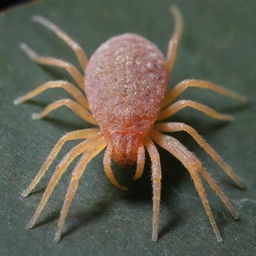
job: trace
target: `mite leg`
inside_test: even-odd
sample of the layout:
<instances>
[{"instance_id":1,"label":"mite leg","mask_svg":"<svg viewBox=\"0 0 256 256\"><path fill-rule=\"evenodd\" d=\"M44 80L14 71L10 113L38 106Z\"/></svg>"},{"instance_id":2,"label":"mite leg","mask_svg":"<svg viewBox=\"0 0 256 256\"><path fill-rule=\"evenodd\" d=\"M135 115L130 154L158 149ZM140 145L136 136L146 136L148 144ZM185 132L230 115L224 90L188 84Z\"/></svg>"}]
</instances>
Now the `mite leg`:
<instances>
[{"instance_id":1,"label":"mite leg","mask_svg":"<svg viewBox=\"0 0 256 256\"><path fill-rule=\"evenodd\" d=\"M145 160L145 149L143 145L139 147L137 158L137 165L134 177L132 178L136 180L137 179L141 178L142 175L144 170Z\"/></svg>"},{"instance_id":2,"label":"mite leg","mask_svg":"<svg viewBox=\"0 0 256 256\"><path fill-rule=\"evenodd\" d=\"M21 45L21 49L33 60L37 63L44 65L50 65L62 68L66 70L71 76L79 86L82 89L84 89L84 78L82 74L76 69L74 65L70 63L56 58L39 56L29 47L26 44L22 43Z\"/></svg>"},{"instance_id":3,"label":"mite leg","mask_svg":"<svg viewBox=\"0 0 256 256\"><path fill-rule=\"evenodd\" d=\"M223 240L220 233L215 220L208 200L206 194L205 190L203 186L199 175L199 171L202 165L198 158L176 139L170 136L164 135L156 131L152 131L151 136L154 141L182 162L182 163L189 172L193 180L196 189L201 199L203 205L208 216L214 232L219 243L224 241Z\"/></svg>"},{"instance_id":4,"label":"mite leg","mask_svg":"<svg viewBox=\"0 0 256 256\"><path fill-rule=\"evenodd\" d=\"M65 197L64 203L62 207L58 224L54 239L55 242L59 242L64 224L69 208L77 189L79 181L84 172L85 169L89 162L106 147L107 143L106 139L103 137L95 143L94 146L89 149L84 154L79 161L74 170L72 174L71 180Z\"/></svg>"},{"instance_id":5,"label":"mite leg","mask_svg":"<svg viewBox=\"0 0 256 256\"><path fill-rule=\"evenodd\" d=\"M39 23L45 27L53 32L60 38L74 51L82 69L84 70L88 61L88 59L85 53L79 44L76 42L69 36L57 26L48 20L43 17L39 16L34 16L33 15L32 20Z\"/></svg>"},{"instance_id":6,"label":"mite leg","mask_svg":"<svg viewBox=\"0 0 256 256\"><path fill-rule=\"evenodd\" d=\"M220 86L214 84L208 81L192 79L187 79L183 81L182 81L175 86L167 95L164 102L163 107L165 107L171 103L174 100L185 90L190 87L197 87L211 90L217 92L226 96L232 98L245 102L247 101L247 98L233 91Z\"/></svg>"},{"instance_id":7,"label":"mite leg","mask_svg":"<svg viewBox=\"0 0 256 256\"><path fill-rule=\"evenodd\" d=\"M157 120L162 120L168 118L181 110L187 107L190 107L202 112L207 115L215 119L230 121L234 119L231 115L222 114L207 106L197 102L189 100L181 100L176 102L160 112L160 113Z\"/></svg>"},{"instance_id":8,"label":"mite leg","mask_svg":"<svg viewBox=\"0 0 256 256\"><path fill-rule=\"evenodd\" d=\"M40 202L33 216L29 222L27 226L27 228L32 228L35 224L37 219L40 215L45 206L49 199L49 198L58 182L63 174L74 159L84 152L93 145L95 144L95 140L99 139L102 135L95 135L89 139L80 143L68 152L57 166L55 171L49 182Z\"/></svg>"},{"instance_id":9,"label":"mite leg","mask_svg":"<svg viewBox=\"0 0 256 256\"><path fill-rule=\"evenodd\" d=\"M16 105L24 102L40 94L46 90L50 88L62 88L68 92L77 102L81 104L84 108L89 109L88 101L87 100L85 95L76 87L70 83L66 81L51 81L41 85L35 89L27 93L27 94L16 99L15 98L14 104Z\"/></svg>"},{"instance_id":10,"label":"mite leg","mask_svg":"<svg viewBox=\"0 0 256 256\"><path fill-rule=\"evenodd\" d=\"M235 208L233 206L230 201L224 193L219 187L215 181L207 172L205 168L201 167L200 172L205 179L211 187L216 193L225 205L229 210L235 220L237 220L240 218L239 214Z\"/></svg>"},{"instance_id":11,"label":"mite leg","mask_svg":"<svg viewBox=\"0 0 256 256\"><path fill-rule=\"evenodd\" d=\"M121 190L127 190L127 187L120 185L116 179L113 173L111 166L111 149L109 145L108 146L105 152L103 162L105 173L108 178L112 184Z\"/></svg>"},{"instance_id":12,"label":"mite leg","mask_svg":"<svg viewBox=\"0 0 256 256\"><path fill-rule=\"evenodd\" d=\"M96 120L94 118L90 112L89 112L79 104L74 101L70 99L60 99L62 100L58 100L50 104L40 113L33 113L32 115L32 119L36 120L37 119L41 119L48 115L48 114L54 110L59 108L63 106L65 106L71 109L73 112L86 121L92 124L97 124Z\"/></svg>"},{"instance_id":13,"label":"mite leg","mask_svg":"<svg viewBox=\"0 0 256 256\"><path fill-rule=\"evenodd\" d=\"M197 131L190 126L183 123L180 123L172 122L170 123L160 123L155 126L157 130L162 131L175 132L180 131L184 131L191 135L194 139L210 156L226 173L240 188L245 188L245 185L240 179L234 172L230 166L226 164L219 154L205 141L203 137L199 135Z\"/></svg>"},{"instance_id":14,"label":"mite leg","mask_svg":"<svg viewBox=\"0 0 256 256\"><path fill-rule=\"evenodd\" d=\"M161 173L161 167L159 154L157 149L151 139L148 139L145 145L150 156L152 163L152 176L153 196L153 208L152 229L152 239L153 241L157 241L158 235L157 230L158 232L158 224L160 208L161 194L161 180L162 176Z\"/></svg>"},{"instance_id":15,"label":"mite leg","mask_svg":"<svg viewBox=\"0 0 256 256\"><path fill-rule=\"evenodd\" d=\"M41 179L49 167L53 160L54 160L64 144L68 141L73 140L81 139L85 139L90 137L94 135L98 132L99 132L99 129L91 128L93 129L85 129L77 131L71 132L61 137L52 150L44 163L34 179L28 187L28 188L23 191L22 193L22 197L27 197L38 183Z\"/></svg>"},{"instance_id":16,"label":"mite leg","mask_svg":"<svg viewBox=\"0 0 256 256\"><path fill-rule=\"evenodd\" d=\"M207 198L206 192L201 181L201 179L198 172L194 169L191 168L189 171L192 178L197 191L200 197L206 212L209 218L214 232L218 241L219 242L223 242L223 239L220 233L217 225L214 218L209 202Z\"/></svg>"},{"instance_id":17,"label":"mite leg","mask_svg":"<svg viewBox=\"0 0 256 256\"><path fill-rule=\"evenodd\" d=\"M176 6L171 6L171 8L170 9L174 17L175 21L175 29L173 34L169 42L167 54L167 61L166 59L167 65L167 71L170 76L170 74L173 68L175 62L177 49L179 41L180 41L183 30L183 19L181 14L179 10Z\"/></svg>"}]
</instances>

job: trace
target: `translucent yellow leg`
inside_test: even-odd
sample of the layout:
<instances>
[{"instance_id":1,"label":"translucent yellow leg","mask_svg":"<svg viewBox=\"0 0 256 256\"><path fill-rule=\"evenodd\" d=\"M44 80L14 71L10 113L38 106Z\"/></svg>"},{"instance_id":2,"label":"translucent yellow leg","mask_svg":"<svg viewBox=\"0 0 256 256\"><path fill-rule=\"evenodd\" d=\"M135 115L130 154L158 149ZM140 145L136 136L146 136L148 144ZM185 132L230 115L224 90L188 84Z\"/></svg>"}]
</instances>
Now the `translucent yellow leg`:
<instances>
[{"instance_id":1,"label":"translucent yellow leg","mask_svg":"<svg viewBox=\"0 0 256 256\"><path fill-rule=\"evenodd\" d=\"M170 9L174 17L175 21L175 29L173 34L169 42L167 54L167 70L168 74L170 74L173 68L175 62L178 44L181 38L183 30L183 19L181 14L179 10L176 6L171 6L171 8Z\"/></svg>"},{"instance_id":2,"label":"translucent yellow leg","mask_svg":"<svg viewBox=\"0 0 256 256\"><path fill-rule=\"evenodd\" d=\"M160 208L161 194L161 178L162 180L161 168L160 159L158 151L152 140L148 138L148 139L145 144L146 148L149 153L152 164L152 177L153 197L153 208L152 229L152 239L153 241L157 241L158 235L158 225Z\"/></svg>"},{"instance_id":3,"label":"translucent yellow leg","mask_svg":"<svg viewBox=\"0 0 256 256\"><path fill-rule=\"evenodd\" d=\"M88 59L85 53L79 44L76 42L69 36L64 32L57 26L45 18L40 16L33 16L32 20L41 24L53 32L60 38L74 51L81 66L83 70L84 70L88 61Z\"/></svg>"},{"instance_id":4,"label":"translucent yellow leg","mask_svg":"<svg viewBox=\"0 0 256 256\"><path fill-rule=\"evenodd\" d=\"M64 61L60 59L49 57L38 56L33 50L24 43L21 44L21 49L33 60L38 63L44 65L50 65L62 68L66 70L76 82L82 90L83 88L84 90L84 78L82 74L76 69L74 65L68 62Z\"/></svg>"},{"instance_id":5,"label":"translucent yellow leg","mask_svg":"<svg viewBox=\"0 0 256 256\"><path fill-rule=\"evenodd\" d=\"M49 199L49 198L58 182L63 174L74 159L84 152L93 145L94 145L96 140L100 140L98 139L103 135L95 135L89 139L80 143L68 152L61 161L56 168L55 172L51 178L39 204L33 216L27 226L27 228L32 228L35 224L37 219L40 215L45 206Z\"/></svg>"},{"instance_id":6,"label":"translucent yellow leg","mask_svg":"<svg viewBox=\"0 0 256 256\"><path fill-rule=\"evenodd\" d=\"M158 120L162 120L170 117L181 110L187 107L190 107L202 112L207 115L215 119L230 121L234 119L234 117L233 116L219 113L213 109L207 106L197 102L189 100L180 100L171 105L165 109L161 111L158 117Z\"/></svg>"},{"instance_id":7,"label":"translucent yellow leg","mask_svg":"<svg viewBox=\"0 0 256 256\"><path fill-rule=\"evenodd\" d=\"M28 188L23 191L22 194L23 197L27 197L31 192L33 189L39 182L49 167L53 160L54 160L64 144L68 141L70 140L85 139L90 137L94 135L98 132L99 134L99 129L93 128L91 129L85 129L72 132L69 133L60 138L52 150L44 163L34 179L28 187Z\"/></svg>"},{"instance_id":8,"label":"translucent yellow leg","mask_svg":"<svg viewBox=\"0 0 256 256\"><path fill-rule=\"evenodd\" d=\"M85 94L84 94L76 87L70 83L69 82L60 80L61 81L50 81L41 85L35 89L27 93L27 94L16 99L15 98L14 104L16 105L24 102L40 94L46 90L50 88L62 88L68 92L69 94L73 96L73 98L85 108L89 110L89 106Z\"/></svg>"},{"instance_id":9,"label":"translucent yellow leg","mask_svg":"<svg viewBox=\"0 0 256 256\"><path fill-rule=\"evenodd\" d=\"M127 187L120 185L116 179L113 173L111 166L111 149L109 145L108 146L105 152L103 162L105 173L108 178L112 184L121 190L127 190Z\"/></svg>"},{"instance_id":10,"label":"translucent yellow leg","mask_svg":"<svg viewBox=\"0 0 256 256\"><path fill-rule=\"evenodd\" d=\"M80 105L74 101L70 99L60 99L62 100L58 100L50 104L40 113L36 113L32 114L32 119L39 119L43 118L48 115L48 114L54 110L59 108L63 106L65 106L69 108L76 114L84 120L88 122L93 124L97 124L96 120L94 118L91 113L90 113L84 108Z\"/></svg>"},{"instance_id":11,"label":"translucent yellow leg","mask_svg":"<svg viewBox=\"0 0 256 256\"><path fill-rule=\"evenodd\" d=\"M64 226L65 221L69 208L77 189L79 182L80 179L84 172L86 167L91 160L106 147L107 143L106 139L103 137L95 143L94 141L94 146L90 147L83 155L76 166L72 174L71 180L66 194L64 203L62 207L58 224L54 239L55 242L59 242L60 240L62 230Z\"/></svg>"},{"instance_id":12,"label":"translucent yellow leg","mask_svg":"<svg viewBox=\"0 0 256 256\"><path fill-rule=\"evenodd\" d=\"M230 201L224 193L219 187L215 181L207 172L205 168L201 167L200 170L200 172L205 179L211 187L216 193L225 205L229 210L235 220L237 220L240 218L239 214L236 209L235 209Z\"/></svg>"},{"instance_id":13,"label":"translucent yellow leg","mask_svg":"<svg viewBox=\"0 0 256 256\"><path fill-rule=\"evenodd\" d=\"M168 94L163 105L163 107L165 107L171 103L174 100L184 91L188 88L191 87L197 87L211 90L232 98L245 102L247 101L247 98L231 90L217 85L208 81L193 79L187 79L183 81L182 81L175 86Z\"/></svg>"},{"instance_id":14,"label":"translucent yellow leg","mask_svg":"<svg viewBox=\"0 0 256 256\"><path fill-rule=\"evenodd\" d=\"M202 165L198 158L176 139L170 136L164 135L156 131L152 131L151 136L154 141L159 145L168 151L174 156L182 162L182 163L189 172L193 180L196 189L201 199L203 205L208 216L214 232L218 241L219 242L223 242L221 235L218 228L207 198L205 190L202 183L199 175L199 171Z\"/></svg>"},{"instance_id":15,"label":"translucent yellow leg","mask_svg":"<svg viewBox=\"0 0 256 256\"><path fill-rule=\"evenodd\" d=\"M132 178L136 180L137 179L141 178L142 175L144 170L145 160L145 149L143 145L139 147L137 158L137 165L134 177Z\"/></svg>"},{"instance_id":16,"label":"translucent yellow leg","mask_svg":"<svg viewBox=\"0 0 256 256\"><path fill-rule=\"evenodd\" d=\"M245 188L245 184L243 182L234 172L230 166L226 164L219 154L205 141L203 137L198 134L197 131L190 126L183 123L171 122L169 123L160 123L156 124L155 128L160 131L166 131L171 132L184 131L191 135L195 140L210 156L226 173L240 188Z\"/></svg>"}]
</instances>

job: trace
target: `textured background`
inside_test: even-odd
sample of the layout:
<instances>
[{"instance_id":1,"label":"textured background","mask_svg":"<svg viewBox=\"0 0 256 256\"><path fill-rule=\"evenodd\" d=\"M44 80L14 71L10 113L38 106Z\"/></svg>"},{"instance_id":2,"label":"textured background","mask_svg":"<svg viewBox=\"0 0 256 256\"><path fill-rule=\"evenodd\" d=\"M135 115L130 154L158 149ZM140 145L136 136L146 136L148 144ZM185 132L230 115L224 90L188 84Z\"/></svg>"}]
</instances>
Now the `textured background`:
<instances>
[{"instance_id":1,"label":"textured background","mask_svg":"<svg viewBox=\"0 0 256 256\"><path fill-rule=\"evenodd\" d=\"M81 0L46 0L34 4L14 9L0 16L0 216L0 255L131 255L256 255L256 193L255 147L256 133L255 76L256 1L226 0L167 1ZM39 14L48 18L60 26L83 46L90 56L99 44L111 36L128 31L142 34L154 42L165 52L168 40L173 30L173 20L168 11L168 6L175 2L181 9L185 19L185 32L180 47L170 86L186 78L194 78L207 79L235 90L250 98L250 104L246 105L202 89L190 89L181 96L209 104L220 111L235 114L236 120L231 124L213 120L193 110L184 110L171 120L183 121L195 127L247 183L247 189L243 191L237 189L215 163L214 164L189 136L182 134L176 136L202 159L210 173L215 177L241 214L241 221L235 222L211 189L207 190L220 230L224 238L224 244L218 244L188 174L177 160L160 150L163 169L163 187L159 239L157 243L151 242L151 207L150 170L148 163L142 179L135 183L131 183L131 177L134 171L132 167L121 168L115 165L115 171L121 182L130 184L130 192L123 193L111 185L103 173L102 154L92 161L80 183L78 192L73 202L65 227L62 242L56 246L52 241L60 209L73 165L62 179L34 229L30 231L25 231L25 225L35 209L57 162L76 143L68 143L35 191L29 198L22 199L19 194L30 182L49 152L60 136L70 131L90 126L64 108L53 113L46 120L34 121L29 116L56 99L66 97L65 93L58 89L49 91L26 104L15 107L12 103L14 99L42 83L51 80L63 78L71 80L67 74L59 69L39 66L30 61L19 48L20 42L26 42L39 53L62 58L77 63L71 51L51 33L39 25L30 22L30 17Z\"/></svg>"}]
</instances>

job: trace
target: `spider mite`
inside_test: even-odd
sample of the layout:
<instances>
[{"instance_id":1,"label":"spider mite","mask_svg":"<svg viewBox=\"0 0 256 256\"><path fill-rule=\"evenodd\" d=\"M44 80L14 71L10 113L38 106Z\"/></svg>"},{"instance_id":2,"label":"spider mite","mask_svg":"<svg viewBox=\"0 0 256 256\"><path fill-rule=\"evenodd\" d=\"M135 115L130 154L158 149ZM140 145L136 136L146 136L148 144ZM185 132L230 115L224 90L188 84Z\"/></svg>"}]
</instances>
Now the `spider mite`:
<instances>
[{"instance_id":1,"label":"spider mite","mask_svg":"<svg viewBox=\"0 0 256 256\"><path fill-rule=\"evenodd\" d=\"M41 119L56 109L65 106L86 121L99 127L70 132L60 138L36 176L27 189L23 191L22 196L26 197L38 183L65 143L70 140L85 139L69 151L57 166L34 214L27 227L32 228L40 215L60 178L74 159L81 155L81 157L72 173L69 185L61 211L54 241L58 243L70 205L75 194L81 177L88 163L100 152L105 149L103 164L106 175L112 184L122 190L128 189L119 184L112 172L111 165L111 158L121 165L137 163L134 179L139 179L143 173L145 158L145 150L148 151L152 164L153 209L152 228L152 240L157 241L161 188L161 171L160 158L156 145L157 144L175 156L184 166L189 171L218 241L223 241L212 212L201 180L202 176L217 194L231 213L234 219L239 219L239 214L214 180L208 173L198 158L176 139L162 132L184 131L191 135L195 140L226 173L238 186L244 189L245 185L209 144L190 126L184 123L172 122L158 122L170 117L184 108L189 107L200 111L213 118L221 120L232 120L232 116L219 113L206 105L190 100L173 101L188 87L198 87L212 90L241 101L246 101L246 98L234 92L207 81L191 79L187 79L177 84L171 91L167 92L168 78L173 68L176 56L177 47L180 40L183 28L182 16L178 8L172 5L171 10L175 20L175 29L168 45L166 58L153 43L139 35L128 33L113 37L103 43L89 59L78 43L77 43L53 23L40 16L34 16L33 20L41 24L53 32L73 50L77 57L84 74L80 73L71 63L55 58L39 56L25 44L21 44L21 47L32 60L43 65L51 65L65 69L75 81L78 87L66 81L51 81L43 84L34 90L15 100L16 105L37 96L48 88L64 88L74 99L61 99L50 104L39 114L33 114L32 119Z\"/></svg>"}]
</instances>

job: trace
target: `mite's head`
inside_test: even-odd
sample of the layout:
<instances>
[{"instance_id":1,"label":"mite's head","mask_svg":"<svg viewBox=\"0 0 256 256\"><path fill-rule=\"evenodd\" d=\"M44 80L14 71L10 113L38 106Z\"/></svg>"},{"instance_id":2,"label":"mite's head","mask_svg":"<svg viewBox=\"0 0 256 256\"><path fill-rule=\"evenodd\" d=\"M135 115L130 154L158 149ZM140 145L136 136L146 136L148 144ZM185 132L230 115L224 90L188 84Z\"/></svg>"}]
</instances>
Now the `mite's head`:
<instances>
[{"instance_id":1,"label":"mite's head","mask_svg":"<svg viewBox=\"0 0 256 256\"><path fill-rule=\"evenodd\" d=\"M138 150L139 148L143 143L141 137L136 134L137 135L131 134L115 134L115 136L111 137L110 141L109 141L111 149L111 155L113 159L114 160L120 165L127 165L127 164L131 165L135 163L137 159Z\"/></svg>"}]
</instances>

